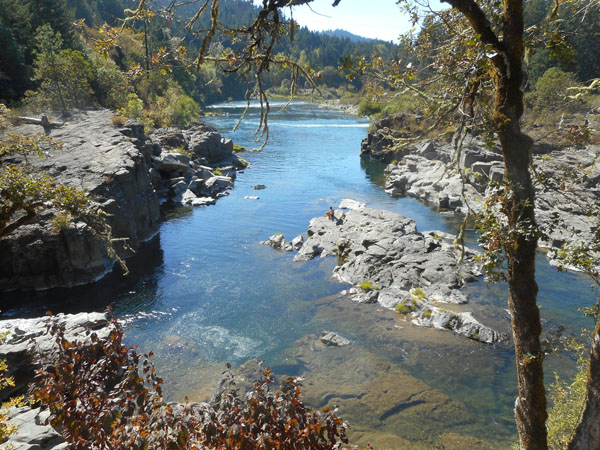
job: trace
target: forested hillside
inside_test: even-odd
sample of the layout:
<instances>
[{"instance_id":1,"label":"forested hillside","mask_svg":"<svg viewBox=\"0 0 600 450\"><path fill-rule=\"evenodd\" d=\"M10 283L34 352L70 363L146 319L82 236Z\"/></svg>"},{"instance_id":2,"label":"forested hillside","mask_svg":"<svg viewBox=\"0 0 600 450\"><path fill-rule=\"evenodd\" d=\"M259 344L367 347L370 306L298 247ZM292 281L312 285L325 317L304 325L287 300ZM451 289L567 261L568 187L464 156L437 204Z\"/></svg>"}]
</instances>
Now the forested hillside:
<instances>
[{"instance_id":1,"label":"forested hillside","mask_svg":"<svg viewBox=\"0 0 600 450\"><path fill-rule=\"evenodd\" d=\"M3 56L0 62L0 102L34 111L97 105L118 110L151 126L185 123L196 118L203 105L224 100L245 98L247 88L255 83L252 77L224 74L224 64L208 61L197 70L186 67L199 53L202 33L185 34L184 24L197 12L198 4L184 4L177 9L174 17L167 17L161 8L172 2L153 3L144 20L130 20L124 29L119 29L124 19L138 4L131 0L28 0L16 4L9 0L0 0L0 40ZM314 32L287 24L288 29L274 50L301 65L311 67L323 90L334 96L341 96L348 92L358 92L362 86L362 79L349 80L337 70L341 58L349 54L369 58L375 53L389 59L397 56L400 48L389 43L373 40L356 41ZM257 15L257 8L249 0L225 0L220 4L220 20L223 26L206 52L217 59L239 46L227 29L247 27ZM264 86L274 94L289 95L291 83L289 71L273 68L264 74ZM102 56L101 40L118 31L118 35ZM193 31L210 28L210 17L201 16ZM305 87L300 79L297 88Z\"/></svg>"},{"instance_id":2,"label":"forested hillside","mask_svg":"<svg viewBox=\"0 0 600 450\"><path fill-rule=\"evenodd\" d=\"M146 18L130 20L108 48L102 48L101 42L121 25L127 13L137 9L135 0L27 0L15 3L10 0L0 0L0 81L0 102L33 110L64 109L91 104L111 108L143 121L148 126L183 123L196 118L203 105L230 99L243 99L256 82L250 74L226 74L227 64L215 61L240 49L239 36L227 30L247 27L257 15L258 8L248 0L225 0L220 3L219 18L220 30L204 53L214 61L205 61L201 67L188 67L200 51L204 31L210 28L210 14L201 15L190 32L184 26L198 10L198 3L181 3L172 18L162 11L172 3L164 0L151 3ZM323 94L353 101L367 88L361 106L360 114L383 115L398 111L419 112L422 108L419 100L398 87L365 77L347 77L348 72L338 70L349 55L355 60L389 62L390 67L412 64L415 69L415 80L426 78L431 70L430 61L409 52L405 46L381 41L355 38L338 30L333 32L312 32L306 28L282 24L282 34L273 51L305 67L309 66ZM596 44L600 34L600 12L596 8L580 15L567 3L556 9L551 0L531 0L526 4L525 19L529 37L526 59L526 103L530 110L553 111L565 99L568 87L580 85L600 76L600 53ZM292 82L290 72L275 66L262 74L264 86L272 95L289 95ZM296 86L302 92L305 80L301 78ZM420 40L419 32L408 39ZM546 29L543 39L539 32Z\"/></svg>"}]
</instances>

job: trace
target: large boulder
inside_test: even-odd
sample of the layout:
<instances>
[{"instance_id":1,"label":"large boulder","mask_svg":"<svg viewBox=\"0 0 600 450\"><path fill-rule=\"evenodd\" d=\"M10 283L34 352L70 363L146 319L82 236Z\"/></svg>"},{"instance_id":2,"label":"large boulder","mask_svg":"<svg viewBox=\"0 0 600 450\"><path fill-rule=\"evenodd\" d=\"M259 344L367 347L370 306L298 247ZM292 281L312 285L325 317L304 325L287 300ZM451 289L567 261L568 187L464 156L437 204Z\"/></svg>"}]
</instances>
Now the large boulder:
<instances>
[{"instance_id":1,"label":"large boulder","mask_svg":"<svg viewBox=\"0 0 600 450\"><path fill-rule=\"evenodd\" d=\"M231 140L223 138L218 132L199 132L190 133L189 138L189 149L196 157L205 158L210 163L214 163L222 161L231 160L233 153L233 144Z\"/></svg>"}]
</instances>

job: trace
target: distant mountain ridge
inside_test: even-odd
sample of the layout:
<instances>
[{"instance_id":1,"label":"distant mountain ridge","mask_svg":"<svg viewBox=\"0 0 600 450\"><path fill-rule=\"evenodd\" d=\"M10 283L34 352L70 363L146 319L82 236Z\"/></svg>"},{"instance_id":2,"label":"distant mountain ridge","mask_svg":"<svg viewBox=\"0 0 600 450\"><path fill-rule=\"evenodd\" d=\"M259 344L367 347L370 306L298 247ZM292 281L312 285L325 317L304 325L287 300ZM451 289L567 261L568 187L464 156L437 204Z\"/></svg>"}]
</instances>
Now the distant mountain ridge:
<instances>
[{"instance_id":1,"label":"distant mountain ridge","mask_svg":"<svg viewBox=\"0 0 600 450\"><path fill-rule=\"evenodd\" d=\"M348 39L353 42L364 42L376 40L376 39L369 38L354 34L346 30L340 29L333 30L327 30L321 31L318 33L343 39Z\"/></svg>"}]
</instances>

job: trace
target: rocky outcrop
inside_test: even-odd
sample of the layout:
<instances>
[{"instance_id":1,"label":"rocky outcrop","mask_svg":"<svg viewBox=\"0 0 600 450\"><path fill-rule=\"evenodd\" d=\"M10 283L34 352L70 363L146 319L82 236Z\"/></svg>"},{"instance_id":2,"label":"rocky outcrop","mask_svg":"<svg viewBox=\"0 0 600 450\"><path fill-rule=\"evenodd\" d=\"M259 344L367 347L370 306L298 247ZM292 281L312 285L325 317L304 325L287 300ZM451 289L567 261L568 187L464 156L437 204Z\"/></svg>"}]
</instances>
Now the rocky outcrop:
<instances>
[{"instance_id":1,"label":"rocky outcrop","mask_svg":"<svg viewBox=\"0 0 600 450\"><path fill-rule=\"evenodd\" d=\"M361 156L390 163L385 171L387 178L384 190L392 196L410 196L426 202L443 211L465 214L469 208L478 213L483 207L483 201L490 186L503 180L504 170L500 148L496 146L489 147L479 137L467 136L458 150L449 134L432 140L421 137L420 117L407 114L397 114L374 122L362 143ZM589 205L596 205L600 199L599 172L596 162L600 154L600 146L574 143L563 137L551 142L533 125L526 131L540 137L532 147L532 155L538 178L546 181L536 184L536 218L549 237L540 244L545 247L559 247L566 242L590 239L597 224L589 215ZM592 134L598 127L597 116L591 113L584 118ZM574 123L578 120L572 117L567 119ZM577 175L565 176L575 170ZM406 146L411 139L414 143Z\"/></svg>"},{"instance_id":2,"label":"rocky outcrop","mask_svg":"<svg viewBox=\"0 0 600 450\"><path fill-rule=\"evenodd\" d=\"M72 315L59 314L55 316L48 316L30 319L15 319L0 321L0 334L7 333L7 336L0 347L0 360L6 360L8 368L5 376L14 376L15 386L0 391L0 402L7 400L11 396L23 394L26 390L27 386L33 379L36 367L34 363L34 353L51 354L55 345L54 337L49 332L50 328L55 325L65 327L65 337L70 340L76 340L86 341L86 330L93 330L100 339L106 338L111 330L106 315L101 313L81 313Z\"/></svg>"},{"instance_id":3,"label":"rocky outcrop","mask_svg":"<svg viewBox=\"0 0 600 450\"><path fill-rule=\"evenodd\" d=\"M47 172L59 183L85 189L96 203L108 214L107 220L112 229L113 237L126 238L128 246L134 249L142 242L152 237L157 229L160 217L158 199L150 182L148 160L144 152L148 150L142 126L131 122L123 129L116 129L110 122L110 112L102 110L77 114L72 121L51 133L52 138L63 143L63 150L51 152L46 159L28 158L34 168ZM0 241L0 291L19 289L45 289L58 286L70 286L88 283L95 280L111 270L114 262L108 255L104 244L90 233L84 223L76 222L71 226L57 230L53 223L55 212L48 210L41 213L37 221L20 228L16 232ZM25 135L39 133L40 129L33 125L25 125L10 131ZM2 163L20 163L15 158Z\"/></svg>"},{"instance_id":4,"label":"rocky outcrop","mask_svg":"<svg viewBox=\"0 0 600 450\"><path fill-rule=\"evenodd\" d=\"M213 128L204 124L198 123L185 127L172 127L157 129L151 135L152 142L161 148L162 152L152 156L153 180L153 185L162 197L172 202L190 206L202 206L214 203L217 198L227 195L226 191L233 188L233 183L238 172L246 167L247 163L235 154L232 140L223 137Z\"/></svg>"},{"instance_id":5,"label":"rocky outcrop","mask_svg":"<svg viewBox=\"0 0 600 450\"><path fill-rule=\"evenodd\" d=\"M361 142L361 157L368 157L388 163L397 158L401 155L401 150L397 149L396 140L413 137L417 132L416 127L421 123L421 117L400 113L391 116L385 117L374 122L371 126L365 139Z\"/></svg>"},{"instance_id":6,"label":"rocky outcrop","mask_svg":"<svg viewBox=\"0 0 600 450\"><path fill-rule=\"evenodd\" d=\"M490 188L502 180L504 171L501 155L496 151L488 151L479 140L471 139L466 141L459 155L455 155L452 145L437 141L430 141L410 149L411 153L406 155L396 164L389 164L385 170L387 177L384 191L393 196L410 196L429 203L440 209L465 214L469 208L478 213L483 207L483 201ZM538 222L548 234L548 240L540 244L549 247L559 247L569 240L589 239L597 225L594 218L589 216L589 205L596 205L600 199L600 170L596 163L600 153L600 145L590 145L582 148L573 147L552 150L548 153L533 155L536 172L547 181L536 185L536 215ZM564 176L575 171L579 172L577 176ZM458 165L452 166L448 162L457 161ZM459 166L463 176L458 171Z\"/></svg>"},{"instance_id":7,"label":"rocky outcrop","mask_svg":"<svg viewBox=\"0 0 600 450\"><path fill-rule=\"evenodd\" d=\"M476 281L481 274L473 259L476 253L466 247L463 263L459 263L459 252L453 245L454 236L439 232L418 232L414 221L393 212L362 207L345 212L340 210L335 211L336 221L323 217L311 219L308 230L308 237L295 256L294 261L307 261L315 257L334 256L339 260L333 272L334 279L353 285L348 292L354 301L365 303L376 303L405 315L417 325L448 329L475 340L491 343L504 339L503 335L479 323L468 313L452 313L439 305L444 303L465 304L468 298L459 290L465 283ZM277 235L279 241L285 242L283 235Z\"/></svg>"},{"instance_id":8,"label":"rocky outcrop","mask_svg":"<svg viewBox=\"0 0 600 450\"><path fill-rule=\"evenodd\" d=\"M33 381L37 367L34 362L37 354L52 355L56 345L55 340L49 331L54 325L64 327L66 338L71 341L79 340L85 343L89 338L86 331L92 330L100 340L107 338L112 328L106 316L100 313L82 313L73 315L62 314L31 319L15 319L0 321L0 334L7 333L7 337L0 347L0 360L6 360L8 368L6 375L14 378L15 386L0 391L0 403L15 395L25 394L29 383ZM17 433L10 437L5 445L12 445L15 450L22 449L58 450L68 448L62 436L50 426L46 424L49 414L48 410L27 406L19 408L11 408L8 414L8 423L17 425Z\"/></svg>"},{"instance_id":9,"label":"rocky outcrop","mask_svg":"<svg viewBox=\"0 0 600 450\"><path fill-rule=\"evenodd\" d=\"M281 233L277 233L271 236L270 236L268 240L259 242L260 244L269 246L277 250L290 251L299 250L302 246L304 242L304 239L302 235L298 235L291 241L286 241L284 235Z\"/></svg>"},{"instance_id":10,"label":"rocky outcrop","mask_svg":"<svg viewBox=\"0 0 600 450\"><path fill-rule=\"evenodd\" d=\"M15 450L58 450L67 449L68 445L62 436L56 430L46 423L50 415L49 411L38 408L23 407L21 408L11 408L7 416L7 423L16 426L17 430L15 434L9 437L8 441L4 445L8 448Z\"/></svg>"},{"instance_id":11,"label":"rocky outcrop","mask_svg":"<svg viewBox=\"0 0 600 450\"><path fill-rule=\"evenodd\" d=\"M184 128L172 127L155 130L150 137L145 135L143 125L130 121L118 129L111 123L112 113L106 110L92 110L74 114L71 121L58 129L52 131L50 136L63 144L63 150L49 152L48 158L28 160L34 168L47 172L59 183L85 189L97 205L106 213L113 237L127 240L125 245L115 244L121 256L126 256L156 233L160 219L159 200L189 206L203 206L213 204L231 189L238 170L248 165L234 153L232 141L224 138L212 128L200 123ZM57 228L54 222L56 211L48 210L40 214L38 220L19 229L10 236L0 240L0 292L21 289L46 289L59 286L64 287L90 283L112 270L114 259L109 256L104 243L95 237L83 223L75 221L72 226ZM41 132L39 126L24 125L11 130L12 133L29 135ZM20 158L10 158L1 163L23 164Z\"/></svg>"},{"instance_id":12,"label":"rocky outcrop","mask_svg":"<svg viewBox=\"0 0 600 450\"><path fill-rule=\"evenodd\" d=\"M387 165L385 172L387 177L384 191L393 196L410 196L429 203L443 210L450 210L465 214L469 207L476 211L481 210L483 196L490 183L502 181L503 169L502 156L496 151L483 150L484 145L479 140L471 139L465 141L461 150L458 154L451 144L439 141L428 141L415 147L408 147L403 150L406 154L395 164ZM458 170L459 166L463 171L464 180Z\"/></svg>"}]
</instances>

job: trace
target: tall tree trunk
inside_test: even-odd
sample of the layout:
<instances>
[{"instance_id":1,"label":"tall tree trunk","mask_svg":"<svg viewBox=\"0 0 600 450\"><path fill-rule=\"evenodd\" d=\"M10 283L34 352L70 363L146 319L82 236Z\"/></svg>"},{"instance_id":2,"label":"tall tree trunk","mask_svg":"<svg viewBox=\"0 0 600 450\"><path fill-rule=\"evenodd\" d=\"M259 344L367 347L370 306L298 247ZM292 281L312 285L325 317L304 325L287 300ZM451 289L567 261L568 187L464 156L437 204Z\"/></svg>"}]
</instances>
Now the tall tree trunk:
<instances>
[{"instance_id":1,"label":"tall tree trunk","mask_svg":"<svg viewBox=\"0 0 600 450\"><path fill-rule=\"evenodd\" d=\"M53 73L53 79L59 98L61 105L62 110L62 114L66 116L68 113L62 90L60 79L59 71L55 57L52 53L50 56L51 60L51 65Z\"/></svg>"},{"instance_id":2,"label":"tall tree trunk","mask_svg":"<svg viewBox=\"0 0 600 450\"><path fill-rule=\"evenodd\" d=\"M584 409L573 438L568 447L568 450L595 450L600 449L600 321L595 327L592 338L592 345L587 383L587 389Z\"/></svg>"},{"instance_id":3,"label":"tall tree trunk","mask_svg":"<svg viewBox=\"0 0 600 450\"><path fill-rule=\"evenodd\" d=\"M482 42L494 48L495 52L490 56L494 69L495 98L493 120L502 148L505 170L504 177L508 190L502 207L508 218L509 242L505 248L508 262L509 304L515 349L519 393L515 405L515 418L519 435L521 450L547 450L547 434L545 423L547 417L545 391L543 381L543 356L540 343L541 325L537 303L537 285L535 279L535 258L537 246L534 208L535 194L529 169L531 160L532 139L521 132L520 122L523 112L523 95L521 88L523 81L523 0L504 0L504 24L501 37L495 31L485 13L475 0L445 0L462 13Z\"/></svg>"},{"instance_id":4,"label":"tall tree trunk","mask_svg":"<svg viewBox=\"0 0 600 450\"><path fill-rule=\"evenodd\" d=\"M518 380L518 396L515 403L515 416L521 448L527 450L544 450L548 448L545 422L547 418L545 390L543 376L543 354L540 342L541 326L539 310L536 303L538 289L535 279L535 260L537 245L536 223L534 210L535 194L530 173L532 139L521 132L520 121L523 111L523 95L521 88L523 81L523 19L522 0L504 0L504 52L502 61L495 64L498 69L497 78L494 118L503 152L505 169L505 180L509 189L502 206L508 220L509 242L507 246L509 297L508 302L511 316Z\"/></svg>"}]
</instances>

